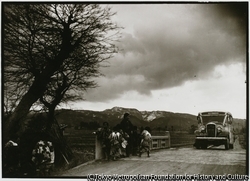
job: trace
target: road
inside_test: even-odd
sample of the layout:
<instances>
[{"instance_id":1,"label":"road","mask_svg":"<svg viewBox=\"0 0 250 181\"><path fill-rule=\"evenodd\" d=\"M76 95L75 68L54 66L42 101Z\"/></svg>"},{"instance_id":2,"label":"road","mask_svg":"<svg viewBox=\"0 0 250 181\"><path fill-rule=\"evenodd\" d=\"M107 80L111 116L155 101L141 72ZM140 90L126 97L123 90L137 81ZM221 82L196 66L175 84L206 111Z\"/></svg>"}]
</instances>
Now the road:
<instances>
[{"instance_id":1,"label":"road","mask_svg":"<svg viewBox=\"0 0 250 181\"><path fill-rule=\"evenodd\" d=\"M124 158L116 161L111 161L99 160L78 166L63 173L60 177L77 177L86 176L90 174L108 175L112 175L116 174L121 175L136 175L134 174L149 175L153 174L156 175L167 175L171 174L182 175L188 174L189 175L199 174L212 175L222 175L233 174L244 175L247 173L246 168L247 161L246 158L246 150L241 148L237 139L235 143L235 148L232 150L225 150L224 146L216 147L211 147L205 150L197 149L191 147L184 147L165 149L160 150L152 151L150 157L145 154L142 155L142 157L134 156L128 158Z\"/></svg>"}]
</instances>

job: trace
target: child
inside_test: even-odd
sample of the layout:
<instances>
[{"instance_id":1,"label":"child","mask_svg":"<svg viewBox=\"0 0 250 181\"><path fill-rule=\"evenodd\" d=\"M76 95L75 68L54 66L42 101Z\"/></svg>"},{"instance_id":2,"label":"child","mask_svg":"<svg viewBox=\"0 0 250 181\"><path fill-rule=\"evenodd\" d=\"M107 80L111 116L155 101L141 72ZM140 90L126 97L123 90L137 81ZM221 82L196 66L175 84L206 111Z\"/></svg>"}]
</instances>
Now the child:
<instances>
[{"instance_id":1,"label":"child","mask_svg":"<svg viewBox=\"0 0 250 181\"><path fill-rule=\"evenodd\" d=\"M103 125L103 127L98 129L96 133L97 135L98 140L100 140L102 147L102 151L103 149L104 156L106 160L109 160L110 156L110 151L111 147L109 137L110 133L111 135L111 130L109 128L109 124L108 122L104 122Z\"/></svg>"},{"instance_id":2,"label":"child","mask_svg":"<svg viewBox=\"0 0 250 181\"><path fill-rule=\"evenodd\" d=\"M119 141L120 137L120 133L116 131L113 131L109 136L110 142L111 144L110 155L112 159L113 160L117 160L120 156L121 151L120 148L120 143Z\"/></svg>"},{"instance_id":3,"label":"child","mask_svg":"<svg viewBox=\"0 0 250 181\"><path fill-rule=\"evenodd\" d=\"M55 158L55 154L53 145L51 141L43 140L41 140L37 142L32 152L32 160L35 165L37 174L37 176L41 177L50 175L50 172L53 167L54 162Z\"/></svg>"},{"instance_id":4,"label":"child","mask_svg":"<svg viewBox=\"0 0 250 181\"><path fill-rule=\"evenodd\" d=\"M121 150L120 155L122 157L126 157L126 147L128 146L128 142L129 136L125 131L124 133L122 129L121 128L119 132L120 134L120 140L119 138L120 146L120 152Z\"/></svg>"},{"instance_id":5,"label":"child","mask_svg":"<svg viewBox=\"0 0 250 181\"><path fill-rule=\"evenodd\" d=\"M141 135L141 139L142 137L140 144L139 153L139 157L141 157L141 154L145 152L147 152L147 156L150 157L150 149L151 135L149 131L151 130L149 129L151 128L147 127L142 131Z\"/></svg>"}]
</instances>

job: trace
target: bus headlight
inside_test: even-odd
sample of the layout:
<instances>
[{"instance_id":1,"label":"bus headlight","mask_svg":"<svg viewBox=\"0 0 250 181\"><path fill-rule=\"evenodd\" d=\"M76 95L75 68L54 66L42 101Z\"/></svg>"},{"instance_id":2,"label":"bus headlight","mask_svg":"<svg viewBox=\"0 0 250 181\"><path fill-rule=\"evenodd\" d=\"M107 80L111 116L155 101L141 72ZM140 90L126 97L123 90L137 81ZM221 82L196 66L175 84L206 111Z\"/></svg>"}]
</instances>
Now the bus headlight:
<instances>
[{"instance_id":1,"label":"bus headlight","mask_svg":"<svg viewBox=\"0 0 250 181\"><path fill-rule=\"evenodd\" d=\"M205 127L203 125L200 129L201 134L202 133L205 133Z\"/></svg>"},{"instance_id":2,"label":"bus headlight","mask_svg":"<svg viewBox=\"0 0 250 181\"><path fill-rule=\"evenodd\" d=\"M222 127L217 127L218 134L219 133L223 132L222 131Z\"/></svg>"}]
</instances>

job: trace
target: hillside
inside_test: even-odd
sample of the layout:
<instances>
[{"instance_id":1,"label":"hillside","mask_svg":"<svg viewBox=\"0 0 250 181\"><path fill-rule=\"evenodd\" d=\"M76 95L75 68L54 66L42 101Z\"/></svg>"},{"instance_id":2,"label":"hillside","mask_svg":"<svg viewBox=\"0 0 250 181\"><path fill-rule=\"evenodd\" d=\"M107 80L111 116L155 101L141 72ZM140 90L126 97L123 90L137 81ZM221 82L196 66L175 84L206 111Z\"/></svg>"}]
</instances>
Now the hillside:
<instances>
[{"instance_id":1,"label":"hillside","mask_svg":"<svg viewBox=\"0 0 250 181\"><path fill-rule=\"evenodd\" d=\"M97 124L102 125L102 123L106 121L113 127L120 123L123 117L123 114L126 112L130 113L130 118L132 123L138 127L144 126L142 127L148 126L152 129L159 130L173 130L177 131L179 130L184 131L188 131L192 125L197 125L196 115L187 114L181 113L176 113L164 111L139 111L136 109L117 107L111 109L107 109L103 111L79 110L68 110L66 109L58 110L56 114L56 118L60 124L66 124L73 127L84 125L84 123L93 123ZM235 120L233 124L234 127L239 130L244 127L246 127L244 120L240 119L233 119Z\"/></svg>"},{"instance_id":2,"label":"hillside","mask_svg":"<svg viewBox=\"0 0 250 181\"><path fill-rule=\"evenodd\" d=\"M113 127L120 123L122 119L124 113L126 112L130 113L130 118L132 123L138 127L144 126L149 126L153 129L161 129L168 130L172 129L177 130L189 130L191 125L196 125L196 116L188 114L175 113L171 112L161 111L145 111L141 112L136 109L123 108L119 107L115 107L113 108L102 111L80 110L58 110L56 114L57 121L61 124L65 124L69 125L73 127L82 125L80 123L86 123L95 122L101 125L105 121L109 122L110 126Z\"/></svg>"}]
</instances>

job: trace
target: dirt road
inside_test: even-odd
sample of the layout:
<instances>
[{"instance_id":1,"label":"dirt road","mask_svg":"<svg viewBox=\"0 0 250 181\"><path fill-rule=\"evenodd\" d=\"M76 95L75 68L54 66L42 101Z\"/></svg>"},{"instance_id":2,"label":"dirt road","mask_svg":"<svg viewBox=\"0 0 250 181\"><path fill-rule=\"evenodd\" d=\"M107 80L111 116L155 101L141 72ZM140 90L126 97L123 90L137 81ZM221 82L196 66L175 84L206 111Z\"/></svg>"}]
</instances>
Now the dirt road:
<instances>
[{"instance_id":1,"label":"dirt road","mask_svg":"<svg viewBox=\"0 0 250 181\"><path fill-rule=\"evenodd\" d=\"M88 164L81 165L77 167L67 171L59 177L67 177L86 176L90 174L109 175L120 174L133 175L137 174L146 175L163 175L172 174L183 175L187 174L191 175L195 174L216 175L220 175L235 174L244 175L247 173L246 168L247 161L246 160L246 150L242 149L239 144L238 140L236 140L235 147L233 150L225 150L224 146L216 147L211 147L205 150L197 149L191 147L187 147L173 148L154 151L151 152L151 156L148 158L145 153L142 157L134 156L127 158L121 159L117 161L108 161L100 160L92 162Z\"/></svg>"}]
</instances>

